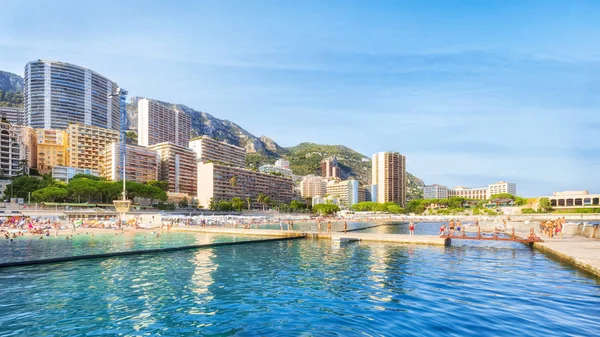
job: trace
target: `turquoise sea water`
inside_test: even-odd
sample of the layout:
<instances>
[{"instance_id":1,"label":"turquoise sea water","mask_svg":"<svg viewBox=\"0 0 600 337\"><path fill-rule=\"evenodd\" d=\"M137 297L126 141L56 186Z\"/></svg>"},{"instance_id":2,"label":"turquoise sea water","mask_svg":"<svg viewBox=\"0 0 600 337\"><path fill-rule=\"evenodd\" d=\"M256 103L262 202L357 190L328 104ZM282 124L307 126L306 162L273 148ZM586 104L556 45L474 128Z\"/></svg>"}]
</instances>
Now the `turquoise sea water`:
<instances>
[{"instance_id":1,"label":"turquoise sea water","mask_svg":"<svg viewBox=\"0 0 600 337\"><path fill-rule=\"evenodd\" d=\"M178 232L156 231L101 233L95 233L91 231L80 230L67 240L66 235L52 236L30 236L20 237L12 241L0 238L0 263L5 262L27 261L41 259L82 255L129 251L206 244L221 242L230 242L262 239L264 237L232 235L211 234L207 233L197 234ZM160 237L156 237L157 233L161 233Z\"/></svg>"},{"instance_id":2,"label":"turquoise sea water","mask_svg":"<svg viewBox=\"0 0 600 337\"><path fill-rule=\"evenodd\" d=\"M597 280L570 267L551 260L542 254L516 243L491 243L483 247L463 246L438 247L369 243L354 243L340 246L328 241L294 240L209 248L164 254L154 254L26 267L0 269L0 336L327 336L438 336L442 335L513 336L593 336L598 334L597 319L600 315L600 285Z\"/></svg>"}]
</instances>

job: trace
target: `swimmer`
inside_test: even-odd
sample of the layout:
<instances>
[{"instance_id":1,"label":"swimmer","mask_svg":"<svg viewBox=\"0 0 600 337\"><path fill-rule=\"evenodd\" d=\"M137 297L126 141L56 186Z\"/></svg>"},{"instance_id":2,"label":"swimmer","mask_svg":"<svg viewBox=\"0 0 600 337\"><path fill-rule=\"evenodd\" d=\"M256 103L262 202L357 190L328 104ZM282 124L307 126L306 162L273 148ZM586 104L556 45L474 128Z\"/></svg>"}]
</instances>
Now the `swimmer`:
<instances>
[{"instance_id":1,"label":"swimmer","mask_svg":"<svg viewBox=\"0 0 600 337\"><path fill-rule=\"evenodd\" d=\"M156 238L159 238L161 236L160 233L157 233L156 236Z\"/></svg>"}]
</instances>

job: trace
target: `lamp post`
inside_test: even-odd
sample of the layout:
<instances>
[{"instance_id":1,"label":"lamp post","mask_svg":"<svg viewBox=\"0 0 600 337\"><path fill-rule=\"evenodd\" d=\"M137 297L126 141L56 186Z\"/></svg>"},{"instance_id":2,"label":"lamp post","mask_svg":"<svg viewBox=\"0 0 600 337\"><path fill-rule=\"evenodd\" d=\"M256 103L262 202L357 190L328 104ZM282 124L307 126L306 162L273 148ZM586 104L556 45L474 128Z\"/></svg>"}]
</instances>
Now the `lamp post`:
<instances>
[{"instance_id":1,"label":"lamp post","mask_svg":"<svg viewBox=\"0 0 600 337\"><path fill-rule=\"evenodd\" d=\"M123 187L121 200L114 200L113 203L120 219L119 228L124 220L125 213L129 211L131 203L131 201L127 200L126 185L126 126L127 122L126 109L126 98L128 93L124 88L119 88L117 92L109 95L110 98L119 97L120 103L120 152L122 168L122 177Z\"/></svg>"}]
</instances>

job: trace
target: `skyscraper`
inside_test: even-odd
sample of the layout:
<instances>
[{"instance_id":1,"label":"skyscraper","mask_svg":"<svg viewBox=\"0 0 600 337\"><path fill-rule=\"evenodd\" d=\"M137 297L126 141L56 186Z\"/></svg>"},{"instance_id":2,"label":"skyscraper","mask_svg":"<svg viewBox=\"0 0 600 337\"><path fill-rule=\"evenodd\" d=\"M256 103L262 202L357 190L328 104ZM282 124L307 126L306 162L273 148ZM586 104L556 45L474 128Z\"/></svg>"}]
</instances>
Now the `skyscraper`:
<instances>
[{"instance_id":1,"label":"skyscraper","mask_svg":"<svg viewBox=\"0 0 600 337\"><path fill-rule=\"evenodd\" d=\"M30 62L25 67L24 89L25 107L25 123L35 128L54 129L66 129L69 123L78 123L110 129L118 130L120 125L119 114L119 98L109 98L109 94L116 92L118 87L116 83L93 71L76 65L55 61L38 60Z\"/></svg>"},{"instance_id":2,"label":"skyscraper","mask_svg":"<svg viewBox=\"0 0 600 337\"><path fill-rule=\"evenodd\" d=\"M406 203L406 157L396 152L380 152L372 155L372 181L373 185L377 185L377 202L383 203L390 202L398 203L404 208Z\"/></svg>"},{"instance_id":3,"label":"skyscraper","mask_svg":"<svg viewBox=\"0 0 600 337\"><path fill-rule=\"evenodd\" d=\"M341 179L341 174L340 169L338 166L337 159L334 157L324 159L321 163L321 165L322 177L329 178L334 178Z\"/></svg>"},{"instance_id":4,"label":"skyscraper","mask_svg":"<svg viewBox=\"0 0 600 337\"><path fill-rule=\"evenodd\" d=\"M165 142L169 142L186 147L189 146L191 126L191 117L182 111L174 109L164 104L157 101L144 98L138 101L138 145L149 146L159 143Z\"/></svg>"}]
</instances>

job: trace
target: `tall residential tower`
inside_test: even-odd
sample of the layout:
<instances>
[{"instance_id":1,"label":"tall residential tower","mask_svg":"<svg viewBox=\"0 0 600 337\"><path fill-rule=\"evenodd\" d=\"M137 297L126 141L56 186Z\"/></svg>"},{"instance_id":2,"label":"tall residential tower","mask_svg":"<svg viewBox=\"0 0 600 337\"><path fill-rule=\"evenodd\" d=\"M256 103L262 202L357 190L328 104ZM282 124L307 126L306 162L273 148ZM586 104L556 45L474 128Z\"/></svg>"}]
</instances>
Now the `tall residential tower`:
<instances>
[{"instance_id":1,"label":"tall residential tower","mask_svg":"<svg viewBox=\"0 0 600 337\"><path fill-rule=\"evenodd\" d=\"M110 98L109 94L116 92L118 87L116 83L105 77L91 70L72 64L55 61L38 60L30 62L25 67L24 89L25 107L25 124L37 129L66 129L70 123L78 123L110 129L118 130L120 125L119 114L119 98Z\"/></svg>"},{"instance_id":2,"label":"tall residential tower","mask_svg":"<svg viewBox=\"0 0 600 337\"><path fill-rule=\"evenodd\" d=\"M404 208L406 204L406 157L396 152L380 152L372 155L372 184L377 186L377 202L383 203L390 202L398 203Z\"/></svg>"},{"instance_id":3,"label":"tall residential tower","mask_svg":"<svg viewBox=\"0 0 600 337\"><path fill-rule=\"evenodd\" d=\"M138 101L138 145L147 146L151 146L158 143L169 142L185 147L189 146L191 126L191 117L182 111L171 108L171 107L157 101L144 98Z\"/></svg>"}]
</instances>

